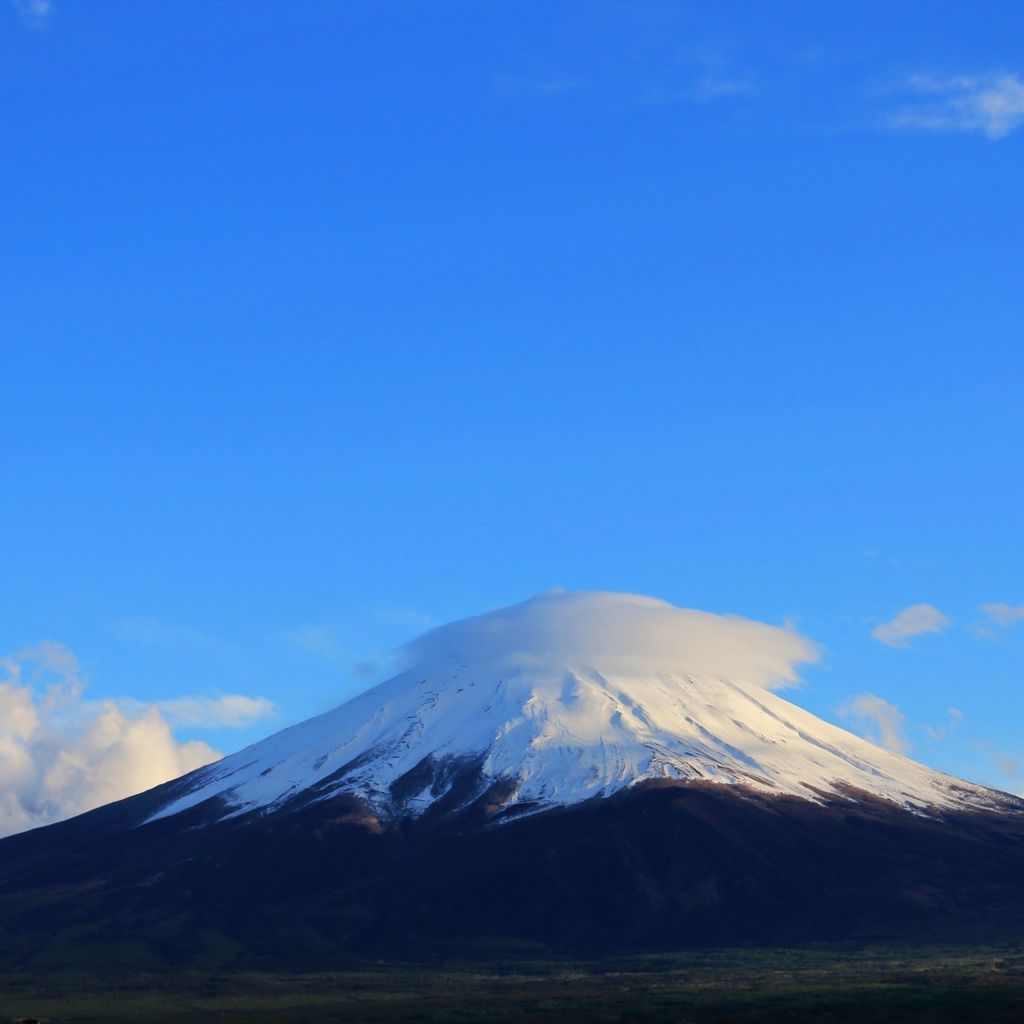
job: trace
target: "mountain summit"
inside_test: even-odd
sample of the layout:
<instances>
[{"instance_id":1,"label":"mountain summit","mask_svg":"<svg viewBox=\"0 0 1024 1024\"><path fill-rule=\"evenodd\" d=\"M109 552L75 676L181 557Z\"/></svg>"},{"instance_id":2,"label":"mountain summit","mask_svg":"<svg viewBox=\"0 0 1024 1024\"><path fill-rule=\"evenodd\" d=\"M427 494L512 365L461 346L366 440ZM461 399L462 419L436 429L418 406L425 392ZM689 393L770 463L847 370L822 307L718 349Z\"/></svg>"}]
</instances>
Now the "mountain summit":
<instances>
[{"instance_id":1,"label":"mountain summit","mask_svg":"<svg viewBox=\"0 0 1024 1024\"><path fill-rule=\"evenodd\" d=\"M916 810L1001 806L1003 796L932 770L823 721L770 691L796 681L796 667L818 657L814 646L795 632L742 618L677 608L660 600L628 594L551 591L519 604L435 629L404 648L404 671L327 714L286 730L191 775L174 787L151 821L206 803L209 820L299 807L341 795L357 797L381 820L420 815L437 804L453 811L485 799L490 814L506 818L601 797L656 779L729 785L811 800L879 798Z\"/></svg>"}]
</instances>

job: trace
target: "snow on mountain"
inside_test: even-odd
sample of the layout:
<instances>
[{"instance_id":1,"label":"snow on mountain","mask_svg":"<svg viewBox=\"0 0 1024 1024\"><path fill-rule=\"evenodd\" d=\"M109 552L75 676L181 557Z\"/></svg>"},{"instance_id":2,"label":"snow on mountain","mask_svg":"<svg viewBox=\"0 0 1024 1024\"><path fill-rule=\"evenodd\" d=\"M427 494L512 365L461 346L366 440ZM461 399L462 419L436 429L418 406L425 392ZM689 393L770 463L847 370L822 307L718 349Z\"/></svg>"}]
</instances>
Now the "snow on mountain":
<instances>
[{"instance_id":1,"label":"snow on mountain","mask_svg":"<svg viewBox=\"0 0 1024 1024\"><path fill-rule=\"evenodd\" d=\"M406 670L330 712L290 728L184 778L154 818L169 816L217 796L222 818L348 793L360 796L379 816L417 815L445 797L466 804L489 789L499 808L536 809L606 796L644 780L667 779L737 785L814 800L870 794L914 810L1002 806L1003 795L942 774L831 725L777 696L772 690L797 681L797 666L817 659L815 646L791 630L739 618L677 608L664 602L634 595L552 591L511 607L441 627L416 640L403 651Z\"/></svg>"}]
</instances>

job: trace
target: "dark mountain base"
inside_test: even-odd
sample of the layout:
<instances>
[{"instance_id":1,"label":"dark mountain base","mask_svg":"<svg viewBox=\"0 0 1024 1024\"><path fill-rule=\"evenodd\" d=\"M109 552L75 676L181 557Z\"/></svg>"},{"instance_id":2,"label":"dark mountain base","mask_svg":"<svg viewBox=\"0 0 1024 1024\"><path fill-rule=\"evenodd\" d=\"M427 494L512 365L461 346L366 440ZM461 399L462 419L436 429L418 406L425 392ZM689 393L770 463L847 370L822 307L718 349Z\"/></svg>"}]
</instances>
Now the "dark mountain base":
<instances>
[{"instance_id":1,"label":"dark mountain base","mask_svg":"<svg viewBox=\"0 0 1024 1024\"><path fill-rule=\"evenodd\" d=\"M286 814L194 828L203 810L126 831L126 818L145 811L143 797L0 843L0 965L9 968L43 964L253 964L286 967L335 966L367 957L404 958L526 954L541 951L590 955L621 951L740 945L775 946L809 943L918 941L983 943L1019 939L1024 932L1024 816L979 813L935 819L909 814L881 801L819 805L791 798L770 798L729 787L648 785L614 797L484 828L480 808L384 829L354 801L336 800Z\"/></svg>"}]
</instances>

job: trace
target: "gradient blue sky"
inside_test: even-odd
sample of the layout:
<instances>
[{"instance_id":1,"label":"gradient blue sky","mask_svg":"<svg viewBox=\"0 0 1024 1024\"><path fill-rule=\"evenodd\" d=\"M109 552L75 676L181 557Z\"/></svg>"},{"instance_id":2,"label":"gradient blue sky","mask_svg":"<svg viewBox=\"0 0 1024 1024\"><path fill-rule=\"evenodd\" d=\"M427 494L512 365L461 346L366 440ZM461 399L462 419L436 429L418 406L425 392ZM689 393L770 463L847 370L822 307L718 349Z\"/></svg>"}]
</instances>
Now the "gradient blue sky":
<instances>
[{"instance_id":1,"label":"gradient blue sky","mask_svg":"<svg viewBox=\"0 0 1024 1024\"><path fill-rule=\"evenodd\" d=\"M692 607L793 624L826 650L793 698L815 713L863 730L871 721L839 717L853 696L870 692L897 706L913 757L1013 791L1024 789L1024 622L983 612L984 603L1024 604L1024 333L1024 10L1015 4L751 2L283 3L0 0L0 344L3 568L0 655L55 640L78 655L92 697L165 702L186 695L260 694L279 710L240 729L177 727L225 751L339 702L373 680L386 650L427 627L555 587L635 591ZM895 648L872 638L873 629L918 602L938 608L949 625Z\"/></svg>"}]
</instances>

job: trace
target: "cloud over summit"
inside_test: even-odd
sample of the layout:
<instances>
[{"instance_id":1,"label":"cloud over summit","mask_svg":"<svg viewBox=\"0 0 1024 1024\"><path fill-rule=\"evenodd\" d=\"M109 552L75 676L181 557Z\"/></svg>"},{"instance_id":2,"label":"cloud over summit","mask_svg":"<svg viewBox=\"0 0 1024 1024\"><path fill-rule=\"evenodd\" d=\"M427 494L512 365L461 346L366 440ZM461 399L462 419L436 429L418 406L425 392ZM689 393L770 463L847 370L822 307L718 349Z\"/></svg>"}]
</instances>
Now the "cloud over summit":
<instances>
[{"instance_id":1,"label":"cloud over summit","mask_svg":"<svg viewBox=\"0 0 1024 1024\"><path fill-rule=\"evenodd\" d=\"M798 665L816 661L820 655L815 644L792 630L737 616L680 608L649 596L606 592L570 592L553 589L521 603L440 627L407 644L400 653L411 666L427 665L453 654L477 665L583 667L634 673L669 673L716 677L774 689L798 684Z\"/></svg>"}]
</instances>

